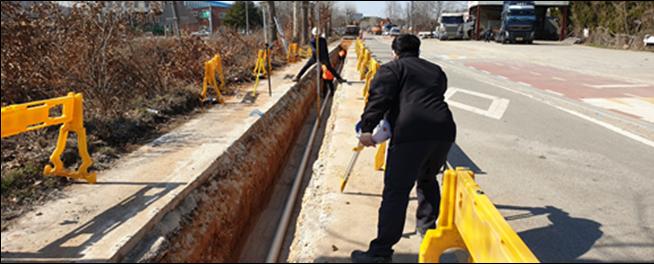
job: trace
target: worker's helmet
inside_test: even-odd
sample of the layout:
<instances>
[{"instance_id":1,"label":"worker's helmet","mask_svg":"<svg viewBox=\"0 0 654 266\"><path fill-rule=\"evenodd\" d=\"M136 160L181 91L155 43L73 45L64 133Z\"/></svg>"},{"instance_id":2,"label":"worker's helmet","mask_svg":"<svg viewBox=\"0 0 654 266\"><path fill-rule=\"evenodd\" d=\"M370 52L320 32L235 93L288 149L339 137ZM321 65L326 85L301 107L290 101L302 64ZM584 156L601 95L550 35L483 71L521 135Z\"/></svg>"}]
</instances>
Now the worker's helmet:
<instances>
[{"instance_id":1,"label":"worker's helmet","mask_svg":"<svg viewBox=\"0 0 654 266\"><path fill-rule=\"evenodd\" d=\"M377 144L379 144L391 138L392 133L391 129L390 124L386 119L382 119L377 126L373 129L372 136L373 141ZM359 121L355 126L355 130L358 138L361 133L361 121Z\"/></svg>"}]
</instances>

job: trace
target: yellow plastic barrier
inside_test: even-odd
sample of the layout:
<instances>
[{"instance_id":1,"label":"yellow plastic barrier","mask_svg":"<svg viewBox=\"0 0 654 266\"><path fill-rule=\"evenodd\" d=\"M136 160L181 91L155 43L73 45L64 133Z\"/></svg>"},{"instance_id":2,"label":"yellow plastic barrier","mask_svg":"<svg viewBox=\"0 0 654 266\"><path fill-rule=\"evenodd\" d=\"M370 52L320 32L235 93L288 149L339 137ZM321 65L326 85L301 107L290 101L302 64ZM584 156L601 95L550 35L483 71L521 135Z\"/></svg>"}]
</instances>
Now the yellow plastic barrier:
<instances>
[{"instance_id":1,"label":"yellow plastic barrier","mask_svg":"<svg viewBox=\"0 0 654 266\"><path fill-rule=\"evenodd\" d=\"M298 61L299 60L298 49L298 44L296 43L291 43L289 47L289 51L288 53L287 60L289 63L293 63Z\"/></svg>"},{"instance_id":2,"label":"yellow plastic barrier","mask_svg":"<svg viewBox=\"0 0 654 266\"><path fill-rule=\"evenodd\" d=\"M370 59L367 67L367 71L364 78L365 79L365 83L363 89L363 95L365 103L367 103L368 99L369 90L373 79L376 74L377 70L379 69L380 65L375 59Z\"/></svg>"},{"instance_id":3,"label":"yellow plastic barrier","mask_svg":"<svg viewBox=\"0 0 654 266\"><path fill-rule=\"evenodd\" d=\"M363 80L365 79L366 74L368 71L368 65L371 58L371 54L369 50L364 48L361 61L357 69L360 71L360 79Z\"/></svg>"},{"instance_id":4,"label":"yellow plastic barrier","mask_svg":"<svg viewBox=\"0 0 654 266\"><path fill-rule=\"evenodd\" d=\"M253 70L253 74L255 77L255 83L253 89L253 95L256 95L256 90L258 86L260 78L262 75L268 78L268 73L267 68L272 69L269 54L265 51L267 50L260 49L259 51L258 49L258 54L257 61Z\"/></svg>"},{"instance_id":5,"label":"yellow plastic barrier","mask_svg":"<svg viewBox=\"0 0 654 266\"><path fill-rule=\"evenodd\" d=\"M424 263L438 262L442 253L447 249L456 248L467 250L470 255L471 262L490 263L494 262L513 263L538 263L538 260L506 221L474 180L474 172L460 167L455 170L446 170L443 178L442 195L437 229L428 231L420 247L419 256L419 262Z\"/></svg>"},{"instance_id":6,"label":"yellow plastic barrier","mask_svg":"<svg viewBox=\"0 0 654 266\"><path fill-rule=\"evenodd\" d=\"M307 47L303 49L299 49L299 53L298 53L301 58L307 58L311 57L312 53L311 48L309 47Z\"/></svg>"},{"instance_id":7,"label":"yellow plastic barrier","mask_svg":"<svg viewBox=\"0 0 654 266\"><path fill-rule=\"evenodd\" d=\"M217 96L217 101L221 104L225 103L221 93L224 88L225 82L223 70L221 56L217 53L213 58L205 63L205 69L202 92L201 91L200 100L202 101L206 100L207 89L208 85L212 86ZM220 83L219 86L216 82L216 74L217 72Z\"/></svg>"},{"instance_id":8,"label":"yellow plastic barrier","mask_svg":"<svg viewBox=\"0 0 654 266\"><path fill-rule=\"evenodd\" d=\"M48 164L44 167L44 175L49 176L64 176L70 178L83 179L92 184L96 182L96 173L88 173L88 167L92 166L92 161L87 149L86 131L83 125L83 98L81 93L69 93L67 96L21 104L10 105L1 109L1 137L3 138L46 127L61 124L56 148L50 158L52 165ZM65 148L69 132L76 132L78 143L78 150L82 163L77 171L70 171L65 169L60 157ZM51 116L51 109L61 106L61 115Z\"/></svg>"}]
</instances>

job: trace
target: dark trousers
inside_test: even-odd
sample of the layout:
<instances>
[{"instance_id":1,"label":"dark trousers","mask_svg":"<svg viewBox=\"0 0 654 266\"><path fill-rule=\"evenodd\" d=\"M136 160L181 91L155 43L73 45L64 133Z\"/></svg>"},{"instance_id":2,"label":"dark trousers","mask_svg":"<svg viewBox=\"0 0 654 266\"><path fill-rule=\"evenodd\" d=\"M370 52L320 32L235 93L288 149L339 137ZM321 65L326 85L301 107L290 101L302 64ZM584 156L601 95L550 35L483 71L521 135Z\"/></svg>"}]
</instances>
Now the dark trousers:
<instances>
[{"instance_id":1,"label":"dark trousers","mask_svg":"<svg viewBox=\"0 0 654 266\"><path fill-rule=\"evenodd\" d=\"M299 73L297 74L296 79L300 79L308 69L309 68L316 63L315 57L311 57L307 62L301 69ZM330 62L328 58L323 58L322 60L321 58L321 63L326 65L327 69L333 74L336 79L340 80L342 79L338 72L334 69Z\"/></svg>"},{"instance_id":2,"label":"dark trousers","mask_svg":"<svg viewBox=\"0 0 654 266\"><path fill-rule=\"evenodd\" d=\"M321 96L321 97L325 97L327 92L329 91L331 96L330 97L334 96L335 90L334 80L327 80L323 79L323 82L324 86L322 87Z\"/></svg>"},{"instance_id":3,"label":"dark trousers","mask_svg":"<svg viewBox=\"0 0 654 266\"><path fill-rule=\"evenodd\" d=\"M429 141L403 143L396 145L390 145L387 154L386 166L381 207L379 209L377 238L370 242L369 252L376 256L390 256L394 253L392 247L402 238L410 192L416 182L417 184L418 206L416 214L417 222L416 229L425 232L429 229L434 229L439 212L440 200L440 192L436 176L446 161L448 152L452 144L451 142Z\"/></svg>"}]
</instances>

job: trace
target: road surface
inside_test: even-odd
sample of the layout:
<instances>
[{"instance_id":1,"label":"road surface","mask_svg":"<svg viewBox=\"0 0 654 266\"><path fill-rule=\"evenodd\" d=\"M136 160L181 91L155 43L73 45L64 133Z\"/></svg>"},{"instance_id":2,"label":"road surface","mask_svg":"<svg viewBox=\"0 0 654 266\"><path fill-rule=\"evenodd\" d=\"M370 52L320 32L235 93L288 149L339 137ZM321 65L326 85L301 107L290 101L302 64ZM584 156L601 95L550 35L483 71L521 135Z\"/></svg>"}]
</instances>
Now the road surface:
<instances>
[{"instance_id":1,"label":"road surface","mask_svg":"<svg viewBox=\"0 0 654 266\"><path fill-rule=\"evenodd\" d=\"M544 43L537 45L507 45L477 42L444 42L423 39L420 56L442 66L448 75L449 87L447 96L458 127L457 141L448 158L453 165L468 166L476 172L478 182L538 258L544 262L615 262L620 261L639 262L654 261L654 121L654 53L628 52ZM365 43L383 63L391 59L389 38L370 38Z\"/></svg>"}]
</instances>

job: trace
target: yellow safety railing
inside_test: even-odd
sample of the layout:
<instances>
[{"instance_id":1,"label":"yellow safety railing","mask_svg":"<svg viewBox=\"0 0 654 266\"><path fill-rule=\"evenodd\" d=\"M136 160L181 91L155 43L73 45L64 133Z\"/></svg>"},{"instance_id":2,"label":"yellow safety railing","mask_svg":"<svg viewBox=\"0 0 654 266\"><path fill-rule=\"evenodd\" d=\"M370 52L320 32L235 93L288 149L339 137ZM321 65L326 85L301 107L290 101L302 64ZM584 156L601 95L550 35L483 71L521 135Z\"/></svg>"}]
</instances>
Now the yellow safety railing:
<instances>
[{"instance_id":1,"label":"yellow safety railing","mask_svg":"<svg viewBox=\"0 0 654 266\"><path fill-rule=\"evenodd\" d=\"M267 68L272 69L271 66L270 57L268 53L263 49L259 49L258 52L257 61L253 70L253 74L255 77L255 83L253 89L253 95L256 95L256 90L258 86L259 82L261 76L264 76L268 78L268 73Z\"/></svg>"},{"instance_id":2,"label":"yellow safety railing","mask_svg":"<svg viewBox=\"0 0 654 266\"><path fill-rule=\"evenodd\" d=\"M369 50L364 48L363 51L361 58L360 64L359 64L357 69L359 70L360 74L360 79L363 80L364 80L368 71L368 68L369 62L371 58L371 54Z\"/></svg>"},{"instance_id":3,"label":"yellow safety railing","mask_svg":"<svg viewBox=\"0 0 654 266\"><path fill-rule=\"evenodd\" d=\"M311 49L310 47L306 47L302 49L299 49L298 55L302 58L307 58L311 57L312 53Z\"/></svg>"},{"instance_id":4,"label":"yellow safety railing","mask_svg":"<svg viewBox=\"0 0 654 266\"><path fill-rule=\"evenodd\" d=\"M224 89L225 83L224 74L222 64L221 56L217 53L213 58L206 62L205 63L205 70L202 91L200 96L200 100L202 101L206 100L207 88L209 85L212 86L217 96L217 101L222 104L225 103L221 93ZM218 74L218 78L221 84L216 84L216 74Z\"/></svg>"},{"instance_id":5,"label":"yellow safety railing","mask_svg":"<svg viewBox=\"0 0 654 266\"><path fill-rule=\"evenodd\" d=\"M466 250L470 255L470 261L485 263L498 262L509 263L513 262L526 263L535 263L540 262L506 221L474 180L474 172L460 167L455 170L446 170L443 177L442 196L440 208L440 214L437 225L437 229L428 230L420 247L419 256L419 262L424 263L438 262L442 253L446 250L452 248L458 248Z\"/></svg>"},{"instance_id":6,"label":"yellow safety railing","mask_svg":"<svg viewBox=\"0 0 654 266\"><path fill-rule=\"evenodd\" d=\"M84 179L89 183L96 183L96 173L89 173L88 168L93 164L87 148L87 144L86 131L83 125L83 98L81 93L69 93L67 96L21 104L10 105L1 109L1 138L13 136L21 133L46 127L61 124L56 147L50 158L52 165L48 164L44 167L44 175L49 176L63 176L76 179ZM60 157L64 151L69 132L76 132L78 143L78 151L82 162L77 171L70 171L65 169ZM57 110L61 110L61 114L55 113Z\"/></svg>"},{"instance_id":7,"label":"yellow safety railing","mask_svg":"<svg viewBox=\"0 0 654 266\"><path fill-rule=\"evenodd\" d=\"M298 44L296 43L291 43L289 47L289 51L287 56L287 60L289 63L293 63L298 61L299 59L298 49Z\"/></svg>"},{"instance_id":8,"label":"yellow safety railing","mask_svg":"<svg viewBox=\"0 0 654 266\"><path fill-rule=\"evenodd\" d=\"M364 78L365 82L363 89L363 96L366 103L367 103L368 99L369 90L373 79L376 74L377 70L379 69L380 65L375 59L370 59L368 62L367 71L365 74Z\"/></svg>"}]
</instances>

